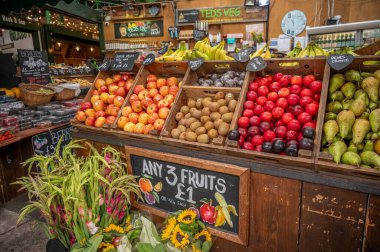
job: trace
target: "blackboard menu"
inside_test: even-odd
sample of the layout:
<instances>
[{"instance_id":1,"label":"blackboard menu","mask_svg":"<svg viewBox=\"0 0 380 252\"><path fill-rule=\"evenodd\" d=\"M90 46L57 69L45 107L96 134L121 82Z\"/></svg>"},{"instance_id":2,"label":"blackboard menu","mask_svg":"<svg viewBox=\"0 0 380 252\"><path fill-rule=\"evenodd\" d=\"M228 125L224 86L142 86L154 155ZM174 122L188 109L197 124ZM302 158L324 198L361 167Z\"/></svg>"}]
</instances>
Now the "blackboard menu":
<instances>
[{"instance_id":1,"label":"blackboard menu","mask_svg":"<svg viewBox=\"0 0 380 252\"><path fill-rule=\"evenodd\" d=\"M54 154L57 147L58 141L62 138L61 146L60 151L62 151L62 148L65 146L72 140L71 133L73 127L70 125L63 127L52 130L36 135L32 137L32 144L34 153L40 155L49 156Z\"/></svg>"},{"instance_id":2,"label":"blackboard menu","mask_svg":"<svg viewBox=\"0 0 380 252\"><path fill-rule=\"evenodd\" d=\"M115 38L118 39L122 38L145 37L152 37L163 36L163 20L152 20L148 21L136 21L125 23L114 23Z\"/></svg>"},{"instance_id":3,"label":"blackboard menu","mask_svg":"<svg viewBox=\"0 0 380 252\"><path fill-rule=\"evenodd\" d=\"M335 70L339 71L350 65L353 61L354 60L354 56L350 54L332 54L328 56L327 61L330 66Z\"/></svg>"},{"instance_id":4,"label":"blackboard menu","mask_svg":"<svg viewBox=\"0 0 380 252\"><path fill-rule=\"evenodd\" d=\"M87 67L83 68L77 68L59 69L52 69L50 70L50 74L56 76L68 76L87 75L95 75L95 69Z\"/></svg>"},{"instance_id":5,"label":"blackboard menu","mask_svg":"<svg viewBox=\"0 0 380 252\"><path fill-rule=\"evenodd\" d=\"M207 31L201 30L193 30L193 36L195 41L197 41L201 40L207 36Z\"/></svg>"},{"instance_id":6,"label":"blackboard menu","mask_svg":"<svg viewBox=\"0 0 380 252\"><path fill-rule=\"evenodd\" d=\"M140 176L139 185L145 199L145 203L140 203L167 212L175 212L181 209L185 209L193 207L200 211L200 218L206 224L217 229L237 234L239 230L239 188L240 176L187 166L182 164L174 163L169 162L137 155L130 155L132 170L133 175ZM236 216L233 211L229 212L230 220L224 223L217 223L215 219L210 217L210 213L223 206L236 210Z\"/></svg>"},{"instance_id":7,"label":"blackboard menu","mask_svg":"<svg viewBox=\"0 0 380 252\"><path fill-rule=\"evenodd\" d=\"M195 71L201 67L205 61L204 58L195 58L197 59L192 59L189 61L189 65L191 70Z\"/></svg>"},{"instance_id":8,"label":"blackboard menu","mask_svg":"<svg viewBox=\"0 0 380 252\"><path fill-rule=\"evenodd\" d=\"M246 70L250 72L255 72L260 71L266 68L267 67L267 63L259 56L257 56L253 58L247 63Z\"/></svg>"},{"instance_id":9,"label":"blackboard menu","mask_svg":"<svg viewBox=\"0 0 380 252\"><path fill-rule=\"evenodd\" d=\"M112 61L111 59L104 59L102 63L99 67L99 71L108 71L111 65Z\"/></svg>"},{"instance_id":10,"label":"blackboard menu","mask_svg":"<svg viewBox=\"0 0 380 252\"><path fill-rule=\"evenodd\" d=\"M121 53L116 53L113 59L111 69L113 71L131 71L133 68L135 62L139 55L139 53L137 52L119 52Z\"/></svg>"},{"instance_id":11,"label":"blackboard menu","mask_svg":"<svg viewBox=\"0 0 380 252\"><path fill-rule=\"evenodd\" d=\"M177 17L178 18L177 23L180 24L188 24L195 23L198 19L199 21L199 10L178 10Z\"/></svg>"},{"instance_id":12,"label":"blackboard menu","mask_svg":"<svg viewBox=\"0 0 380 252\"><path fill-rule=\"evenodd\" d=\"M18 49L18 53L19 61L21 72L21 78L22 82L27 83L42 84L46 84L51 83L48 60L47 52L41 51L26 50Z\"/></svg>"}]
</instances>

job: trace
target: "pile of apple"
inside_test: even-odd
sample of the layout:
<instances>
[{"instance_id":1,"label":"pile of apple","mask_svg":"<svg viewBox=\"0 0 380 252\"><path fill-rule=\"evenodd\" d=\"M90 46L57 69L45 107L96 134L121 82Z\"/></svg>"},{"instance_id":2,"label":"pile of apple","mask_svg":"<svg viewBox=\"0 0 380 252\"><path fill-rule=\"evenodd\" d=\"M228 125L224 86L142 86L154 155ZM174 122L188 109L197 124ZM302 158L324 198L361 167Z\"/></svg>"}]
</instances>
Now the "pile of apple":
<instances>
[{"instance_id":1,"label":"pile of apple","mask_svg":"<svg viewBox=\"0 0 380 252\"><path fill-rule=\"evenodd\" d=\"M122 109L121 115L117 122L117 126L127 132L141 134L147 134L152 130L162 130L165 120L168 116L171 107L179 90L180 84L176 77L162 78L157 78L156 75L151 74L147 76L146 85L136 85L129 99L129 104Z\"/></svg>"},{"instance_id":2,"label":"pile of apple","mask_svg":"<svg viewBox=\"0 0 380 252\"><path fill-rule=\"evenodd\" d=\"M314 75L307 75L303 77L298 75L286 75L279 73L272 76L258 77L249 85L243 112L237 123L239 128L237 130L229 132L229 139L233 140L237 140L241 148L251 150L273 153L277 153L292 156L297 156L299 149L313 150L316 123L316 119L318 112L322 82L317 80Z\"/></svg>"},{"instance_id":3,"label":"pile of apple","mask_svg":"<svg viewBox=\"0 0 380 252\"><path fill-rule=\"evenodd\" d=\"M84 102L81 105L80 109L76 115L76 119L81 122L84 122L88 126L94 126L98 128L102 128L104 124L111 125L116 119L116 117L123 104L127 94L133 84L134 80L131 75L127 74L114 74L113 76L105 79L98 78L94 84L94 89L91 95L90 101Z\"/></svg>"}]
</instances>

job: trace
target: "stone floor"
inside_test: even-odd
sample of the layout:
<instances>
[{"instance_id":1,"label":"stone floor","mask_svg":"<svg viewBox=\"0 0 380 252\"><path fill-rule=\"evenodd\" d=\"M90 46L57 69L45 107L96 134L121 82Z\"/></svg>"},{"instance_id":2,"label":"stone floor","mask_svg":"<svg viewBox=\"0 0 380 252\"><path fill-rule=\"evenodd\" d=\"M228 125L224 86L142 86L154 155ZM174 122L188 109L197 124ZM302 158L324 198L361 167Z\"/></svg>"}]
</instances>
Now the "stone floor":
<instances>
[{"instance_id":1,"label":"stone floor","mask_svg":"<svg viewBox=\"0 0 380 252\"><path fill-rule=\"evenodd\" d=\"M23 222L16 226L16 224L20 210L24 207L27 200L27 195L23 194L0 206L0 252L27 252L25 251L41 252L46 251L46 243L48 239L42 230L39 220L38 213L35 213L27 217Z\"/></svg>"}]
</instances>

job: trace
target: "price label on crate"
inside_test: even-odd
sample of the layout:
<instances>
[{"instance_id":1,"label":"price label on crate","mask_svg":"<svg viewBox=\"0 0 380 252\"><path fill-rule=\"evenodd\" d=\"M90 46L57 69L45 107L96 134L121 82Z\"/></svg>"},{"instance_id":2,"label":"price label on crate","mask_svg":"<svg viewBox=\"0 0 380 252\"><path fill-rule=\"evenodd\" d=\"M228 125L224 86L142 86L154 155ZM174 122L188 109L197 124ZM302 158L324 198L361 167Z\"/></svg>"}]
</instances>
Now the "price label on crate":
<instances>
[{"instance_id":1,"label":"price label on crate","mask_svg":"<svg viewBox=\"0 0 380 252\"><path fill-rule=\"evenodd\" d=\"M201 40L207 36L207 32L203 30L194 30L193 33L194 40L197 41Z\"/></svg>"},{"instance_id":2,"label":"price label on crate","mask_svg":"<svg viewBox=\"0 0 380 252\"><path fill-rule=\"evenodd\" d=\"M158 50L158 53L162 55L166 53L168 50L168 45L165 45L165 46Z\"/></svg>"},{"instance_id":3,"label":"price label on crate","mask_svg":"<svg viewBox=\"0 0 380 252\"><path fill-rule=\"evenodd\" d=\"M267 63L259 56L257 56L253 58L247 63L246 70L250 72L255 72L260 71L266 68L267 67Z\"/></svg>"},{"instance_id":4,"label":"price label on crate","mask_svg":"<svg viewBox=\"0 0 380 252\"><path fill-rule=\"evenodd\" d=\"M205 60L203 59L205 58L195 58L197 59L192 59L189 61L189 65L191 70L195 71L200 67L202 66Z\"/></svg>"},{"instance_id":5,"label":"price label on crate","mask_svg":"<svg viewBox=\"0 0 380 252\"><path fill-rule=\"evenodd\" d=\"M237 53L233 54L234 59L239 62L246 62L250 60L249 55L253 52L253 48L246 48L244 49L243 49Z\"/></svg>"},{"instance_id":6,"label":"price label on crate","mask_svg":"<svg viewBox=\"0 0 380 252\"><path fill-rule=\"evenodd\" d=\"M59 75L59 71L56 69L52 69L52 72L54 73L52 73L54 76Z\"/></svg>"},{"instance_id":7,"label":"price label on crate","mask_svg":"<svg viewBox=\"0 0 380 252\"><path fill-rule=\"evenodd\" d=\"M155 62L155 55L151 53L152 54L148 54L143 61L142 64L146 66L147 65L149 65Z\"/></svg>"},{"instance_id":8,"label":"price label on crate","mask_svg":"<svg viewBox=\"0 0 380 252\"><path fill-rule=\"evenodd\" d=\"M328 56L327 61L331 68L332 68L337 71L339 71L350 65L353 61L354 60L354 56L350 54L333 54Z\"/></svg>"},{"instance_id":9,"label":"price label on crate","mask_svg":"<svg viewBox=\"0 0 380 252\"><path fill-rule=\"evenodd\" d=\"M120 71L125 72L130 71L132 70L136 60L138 58L139 54L138 52L123 52L121 53L116 53L113 60L111 68L112 71Z\"/></svg>"},{"instance_id":10,"label":"price label on crate","mask_svg":"<svg viewBox=\"0 0 380 252\"><path fill-rule=\"evenodd\" d=\"M108 71L110 67L111 64L111 60L109 59L104 59L102 63L99 67L99 71Z\"/></svg>"}]
</instances>

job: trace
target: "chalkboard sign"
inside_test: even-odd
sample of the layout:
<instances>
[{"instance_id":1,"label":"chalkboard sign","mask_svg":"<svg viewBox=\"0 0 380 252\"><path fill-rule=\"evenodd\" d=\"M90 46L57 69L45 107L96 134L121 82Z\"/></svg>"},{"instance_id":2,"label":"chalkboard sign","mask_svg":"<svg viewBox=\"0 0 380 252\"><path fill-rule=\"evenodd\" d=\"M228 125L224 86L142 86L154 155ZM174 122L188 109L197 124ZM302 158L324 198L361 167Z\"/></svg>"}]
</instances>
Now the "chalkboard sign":
<instances>
[{"instance_id":1,"label":"chalkboard sign","mask_svg":"<svg viewBox=\"0 0 380 252\"><path fill-rule=\"evenodd\" d=\"M168 29L169 33L171 38L178 38L179 36L180 31L179 27L170 26Z\"/></svg>"},{"instance_id":2,"label":"chalkboard sign","mask_svg":"<svg viewBox=\"0 0 380 252\"><path fill-rule=\"evenodd\" d=\"M194 40L197 41L204 39L207 35L207 31L201 30L194 30L193 33Z\"/></svg>"},{"instance_id":3,"label":"chalkboard sign","mask_svg":"<svg viewBox=\"0 0 380 252\"><path fill-rule=\"evenodd\" d=\"M197 59L192 59L189 61L189 65L191 70L195 71L200 67L202 66L205 61L204 58L195 58Z\"/></svg>"},{"instance_id":4,"label":"chalkboard sign","mask_svg":"<svg viewBox=\"0 0 380 252\"><path fill-rule=\"evenodd\" d=\"M339 71L350 65L353 61L354 60L354 56L350 54L333 54L328 56L327 61L328 63L334 70Z\"/></svg>"},{"instance_id":5,"label":"chalkboard sign","mask_svg":"<svg viewBox=\"0 0 380 252\"><path fill-rule=\"evenodd\" d=\"M145 199L144 202L133 201L137 208L145 209L164 218L167 214L192 207L197 209L204 208L207 203L212 207L217 207L224 200L231 211L229 212L231 221L218 226L215 225L215 220L208 218L201 213L200 219L211 229L213 233L219 236L242 244L246 244L248 227L247 223L249 214L248 189L250 170L235 166L192 158L125 146L126 150L128 162L129 172L140 177L138 181L142 194Z\"/></svg>"},{"instance_id":6,"label":"chalkboard sign","mask_svg":"<svg viewBox=\"0 0 380 252\"><path fill-rule=\"evenodd\" d=\"M72 128L74 128L70 125L63 127L52 130L36 135L32 137L32 144L34 153L40 155L49 156L54 154L58 143L61 138L62 138L61 146L60 151L62 151L62 148L68 144L71 140L72 139L71 134Z\"/></svg>"},{"instance_id":7,"label":"chalkboard sign","mask_svg":"<svg viewBox=\"0 0 380 252\"><path fill-rule=\"evenodd\" d=\"M98 69L100 70L98 71L109 71L111 65L111 61L113 60L110 59L104 59L101 65L100 65Z\"/></svg>"},{"instance_id":8,"label":"chalkboard sign","mask_svg":"<svg viewBox=\"0 0 380 252\"><path fill-rule=\"evenodd\" d=\"M259 56L257 56L253 58L247 63L246 70L251 72L255 72L260 71L266 68L267 67L267 63Z\"/></svg>"},{"instance_id":9,"label":"chalkboard sign","mask_svg":"<svg viewBox=\"0 0 380 252\"><path fill-rule=\"evenodd\" d=\"M146 66L147 65L149 65L155 62L155 55L151 53L152 54L148 54L143 61L142 64Z\"/></svg>"},{"instance_id":10,"label":"chalkboard sign","mask_svg":"<svg viewBox=\"0 0 380 252\"><path fill-rule=\"evenodd\" d=\"M195 23L198 19L199 21L199 10L191 9L189 10L177 10L177 24L188 24Z\"/></svg>"},{"instance_id":11,"label":"chalkboard sign","mask_svg":"<svg viewBox=\"0 0 380 252\"><path fill-rule=\"evenodd\" d=\"M116 53L113 59L112 65L111 68L112 71L130 71L132 70L136 60L138 58L139 54L138 52L124 52L120 53Z\"/></svg>"},{"instance_id":12,"label":"chalkboard sign","mask_svg":"<svg viewBox=\"0 0 380 252\"><path fill-rule=\"evenodd\" d=\"M158 53L162 55L166 53L168 50L168 45L165 45L165 46L158 50Z\"/></svg>"},{"instance_id":13,"label":"chalkboard sign","mask_svg":"<svg viewBox=\"0 0 380 252\"><path fill-rule=\"evenodd\" d=\"M21 78L22 82L26 83L41 84L46 84L51 83L50 73L49 68L47 52L45 51L40 51L26 50L18 49L18 53L19 61L21 72Z\"/></svg>"},{"instance_id":14,"label":"chalkboard sign","mask_svg":"<svg viewBox=\"0 0 380 252\"><path fill-rule=\"evenodd\" d=\"M246 62L250 59L249 55L253 52L253 48L249 47L251 48L247 48L240 50L237 54L236 52L233 56L236 61L241 62Z\"/></svg>"},{"instance_id":15,"label":"chalkboard sign","mask_svg":"<svg viewBox=\"0 0 380 252\"><path fill-rule=\"evenodd\" d=\"M115 23L114 26L115 38L117 39L124 38L147 37L156 37L163 36L164 29L163 20L145 20L143 21L133 21L125 23Z\"/></svg>"}]
</instances>

